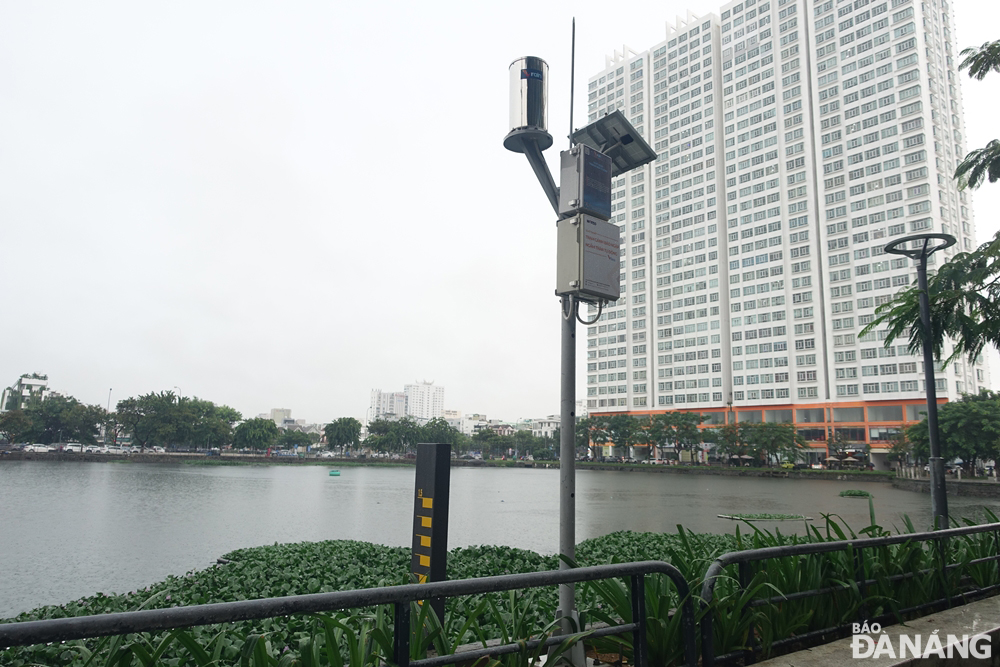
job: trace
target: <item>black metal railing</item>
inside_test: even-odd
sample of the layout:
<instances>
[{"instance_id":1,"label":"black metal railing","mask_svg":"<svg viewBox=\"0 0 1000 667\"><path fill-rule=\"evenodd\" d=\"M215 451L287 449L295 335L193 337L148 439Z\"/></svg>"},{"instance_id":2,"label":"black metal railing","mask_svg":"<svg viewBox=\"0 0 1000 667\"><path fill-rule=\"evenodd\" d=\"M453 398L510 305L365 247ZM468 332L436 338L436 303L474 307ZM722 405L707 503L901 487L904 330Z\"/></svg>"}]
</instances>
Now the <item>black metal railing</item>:
<instances>
[{"instance_id":1,"label":"black metal railing","mask_svg":"<svg viewBox=\"0 0 1000 667\"><path fill-rule=\"evenodd\" d=\"M181 628L390 604L394 605L393 662L399 667L434 667L535 649L541 645L555 646L576 635L561 635L410 661L410 604L414 601L464 596L616 578L628 578L631 590L633 622L587 631L588 638L633 633L634 667L647 667L645 596L644 576L652 574L667 575L676 587L680 604L685 665L693 667L698 663L694 608L687 581L675 566L659 561L640 562L419 584L273 598L5 624L0 624L0 648Z\"/></svg>"},{"instance_id":2,"label":"black metal railing","mask_svg":"<svg viewBox=\"0 0 1000 667\"><path fill-rule=\"evenodd\" d=\"M853 582L809 590L751 599L741 612L745 614L752 608L818 596L835 594L857 588L859 602L856 622L879 621L868 617L866 589L870 585L885 582L892 583L917 576L939 573L944 584L945 574L958 568L1000 561L1000 522L945 530L874 538L777 546L726 553L711 564L704 578L701 594L702 617L700 621L702 664L708 667L742 658L744 664L753 664L761 647L755 644L753 623L749 624L746 646L741 650L716 657L714 651L713 615L708 608L713 604L715 587L726 567L736 565L738 588L745 591L750 587L753 576L751 563L795 556L825 554L842 551L850 552L853 558L854 574ZM869 579L865 573L865 550L902 544L932 542L937 550L937 568L897 574L879 579ZM948 543L951 538L993 532L993 555L964 562L947 564ZM1000 590L1000 583L982 588L966 587L960 590L945 590L943 597L910 607L896 610L882 619L941 606L948 606L964 597L990 594ZM794 642L804 642L850 628L848 623L792 636L773 642L771 648Z\"/></svg>"}]
</instances>

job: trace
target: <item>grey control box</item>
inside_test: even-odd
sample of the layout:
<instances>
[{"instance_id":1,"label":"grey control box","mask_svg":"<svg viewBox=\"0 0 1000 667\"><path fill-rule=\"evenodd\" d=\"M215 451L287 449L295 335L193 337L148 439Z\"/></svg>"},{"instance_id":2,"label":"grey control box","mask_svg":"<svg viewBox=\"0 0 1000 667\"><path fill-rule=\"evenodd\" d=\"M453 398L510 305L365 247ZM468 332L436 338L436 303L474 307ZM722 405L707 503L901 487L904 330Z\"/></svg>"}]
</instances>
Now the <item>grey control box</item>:
<instances>
[{"instance_id":1,"label":"grey control box","mask_svg":"<svg viewBox=\"0 0 1000 667\"><path fill-rule=\"evenodd\" d=\"M572 149L560 153L561 170L560 181L559 212L561 216L572 216L580 213L587 214L606 220L611 217L611 193L612 159L592 147L577 143Z\"/></svg>"},{"instance_id":2,"label":"grey control box","mask_svg":"<svg viewBox=\"0 0 1000 667\"><path fill-rule=\"evenodd\" d=\"M570 294L584 302L615 301L620 298L620 239L618 226L594 216L584 214L561 220L557 222L557 295Z\"/></svg>"}]
</instances>

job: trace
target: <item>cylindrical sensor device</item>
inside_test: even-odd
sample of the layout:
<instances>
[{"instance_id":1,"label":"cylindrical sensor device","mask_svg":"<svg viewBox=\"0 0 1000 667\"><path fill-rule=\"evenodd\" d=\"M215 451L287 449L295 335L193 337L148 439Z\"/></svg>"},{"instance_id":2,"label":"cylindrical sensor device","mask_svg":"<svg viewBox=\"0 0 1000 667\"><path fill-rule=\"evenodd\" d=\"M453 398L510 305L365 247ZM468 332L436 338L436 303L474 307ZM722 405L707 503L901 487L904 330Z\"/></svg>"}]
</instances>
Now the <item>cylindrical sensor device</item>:
<instances>
[{"instance_id":1,"label":"cylindrical sensor device","mask_svg":"<svg viewBox=\"0 0 1000 667\"><path fill-rule=\"evenodd\" d=\"M547 130L548 64L539 57L527 56L513 61L509 68L510 95L509 102L510 131L504 143L508 149L517 152L523 152L522 143L526 140L536 141L542 151L552 145L552 140Z\"/></svg>"},{"instance_id":2,"label":"cylindrical sensor device","mask_svg":"<svg viewBox=\"0 0 1000 667\"><path fill-rule=\"evenodd\" d=\"M509 68L510 86L510 130L529 129L547 131L547 93L548 65L542 58L528 56L513 61Z\"/></svg>"}]
</instances>

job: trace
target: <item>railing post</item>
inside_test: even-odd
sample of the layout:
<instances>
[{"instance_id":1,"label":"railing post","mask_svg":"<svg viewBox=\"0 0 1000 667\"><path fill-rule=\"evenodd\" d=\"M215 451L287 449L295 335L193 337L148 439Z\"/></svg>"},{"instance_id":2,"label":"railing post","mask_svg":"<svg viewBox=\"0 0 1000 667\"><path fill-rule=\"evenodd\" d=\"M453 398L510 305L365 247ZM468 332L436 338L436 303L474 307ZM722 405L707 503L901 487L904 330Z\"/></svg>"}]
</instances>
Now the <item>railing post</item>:
<instances>
[{"instance_id":1,"label":"railing post","mask_svg":"<svg viewBox=\"0 0 1000 667\"><path fill-rule=\"evenodd\" d=\"M947 537L936 539L935 544L938 550L941 568L941 577L942 587L946 604L946 608L950 609L952 606L952 591L948 582L948 548Z\"/></svg>"},{"instance_id":2,"label":"railing post","mask_svg":"<svg viewBox=\"0 0 1000 667\"><path fill-rule=\"evenodd\" d=\"M859 602L858 619L859 623L865 623L868 619L868 612L866 600L867 596L867 588L864 564L864 558L863 549L856 547L853 543L849 543L849 547L853 552L853 556L856 584L858 588L860 598Z\"/></svg>"},{"instance_id":3,"label":"railing post","mask_svg":"<svg viewBox=\"0 0 1000 667\"><path fill-rule=\"evenodd\" d=\"M633 634L633 659L636 667L647 667L648 657L646 622L646 609L645 596L644 575L638 574L630 577L632 597L632 621L638 626Z\"/></svg>"},{"instance_id":4,"label":"railing post","mask_svg":"<svg viewBox=\"0 0 1000 667\"><path fill-rule=\"evenodd\" d=\"M698 663L697 658L697 635L695 625L695 609L693 596L689 590L683 597L681 601L681 609L679 610L682 615L682 622L681 629L684 645L685 664L689 667L697 667ZM679 598L682 592L678 590Z\"/></svg>"},{"instance_id":5,"label":"railing post","mask_svg":"<svg viewBox=\"0 0 1000 667\"><path fill-rule=\"evenodd\" d=\"M744 665L750 665L756 663L754 647L755 643L754 634L754 625L752 621L747 625L747 647L744 651ZM738 565L738 575L740 587L744 593L748 590L752 580L752 570L750 562L742 561ZM749 599L743 609L743 614L751 614L752 610L749 605L752 599Z\"/></svg>"},{"instance_id":6,"label":"railing post","mask_svg":"<svg viewBox=\"0 0 1000 667\"><path fill-rule=\"evenodd\" d=\"M410 604L407 600L406 602L395 602L394 608L393 659L397 667L408 667L409 663L410 645Z\"/></svg>"},{"instance_id":7,"label":"railing post","mask_svg":"<svg viewBox=\"0 0 1000 667\"><path fill-rule=\"evenodd\" d=\"M707 570L700 594L700 605L702 612L700 627L700 637L702 665L706 667L714 667L715 663L713 622L715 610L714 603L714 590L717 578L721 574L723 567L717 559Z\"/></svg>"},{"instance_id":8,"label":"railing post","mask_svg":"<svg viewBox=\"0 0 1000 667\"><path fill-rule=\"evenodd\" d=\"M1000 531L993 531L993 551L992 555L997 556L1000 552ZM1000 563L993 561L993 566L995 570L1000 567Z\"/></svg>"}]
</instances>

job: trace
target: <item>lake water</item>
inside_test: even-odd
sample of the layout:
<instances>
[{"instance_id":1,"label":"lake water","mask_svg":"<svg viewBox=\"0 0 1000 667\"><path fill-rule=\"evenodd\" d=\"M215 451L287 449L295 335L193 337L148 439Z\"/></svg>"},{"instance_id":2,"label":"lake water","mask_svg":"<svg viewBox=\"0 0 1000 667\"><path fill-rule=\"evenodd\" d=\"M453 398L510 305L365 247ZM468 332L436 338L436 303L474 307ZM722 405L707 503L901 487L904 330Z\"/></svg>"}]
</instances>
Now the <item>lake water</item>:
<instances>
[{"instance_id":1,"label":"lake water","mask_svg":"<svg viewBox=\"0 0 1000 667\"><path fill-rule=\"evenodd\" d=\"M351 539L397 546L410 546L415 472L412 467L344 467L340 477L331 477L323 466L212 467L177 464L138 464L19 461L0 463L0 619L45 604L58 604L98 592L127 592L173 575L209 566L222 554L238 548L285 542ZM883 526L902 526L901 516L906 512L920 529L930 524L930 496L891 488L889 484L577 470L577 542L620 530L674 532L678 523L697 532L732 532L736 524L715 515L754 512L806 514L819 520L822 513L837 513L856 529L868 524L868 502L839 496L841 489L866 488L874 494L877 517ZM558 469L454 468L451 475L450 547L500 543L550 554L558 551ZM1000 512L1000 500L949 497L951 513L956 516L980 515L984 505ZM803 529L800 522L786 522L779 525L784 533Z\"/></svg>"}]
</instances>

